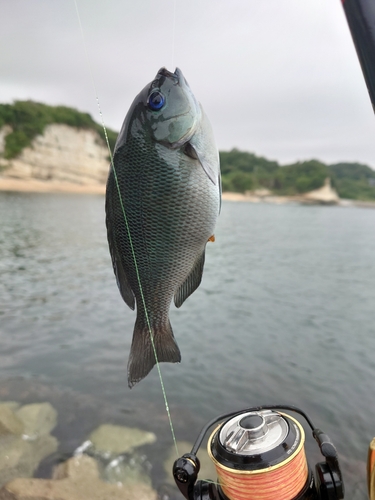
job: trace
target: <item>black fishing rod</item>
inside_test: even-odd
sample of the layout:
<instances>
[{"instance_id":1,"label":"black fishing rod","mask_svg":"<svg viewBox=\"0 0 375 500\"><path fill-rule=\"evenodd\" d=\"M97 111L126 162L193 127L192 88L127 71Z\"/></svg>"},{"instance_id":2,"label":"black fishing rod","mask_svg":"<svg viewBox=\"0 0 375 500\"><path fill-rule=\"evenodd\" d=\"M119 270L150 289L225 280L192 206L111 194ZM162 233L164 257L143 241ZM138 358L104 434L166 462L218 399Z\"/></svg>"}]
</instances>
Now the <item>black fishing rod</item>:
<instances>
[{"instance_id":1,"label":"black fishing rod","mask_svg":"<svg viewBox=\"0 0 375 500\"><path fill-rule=\"evenodd\" d=\"M374 112L375 112L375 0L342 0L342 3L348 24L357 53L367 87ZM375 500L375 437L371 442L369 447L367 461L367 482L368 492L370 500Z\"/></svg>"},{"instance_id":2,"label":"black fishing rod","mask_svg":"<svg viewBox=\"0 0 375 500\"><path fill-rule=\"evenodd\" d=\"M343 7L362 69L374 111L375 112L375 0L342 0Z\"/></svg>"}]
</instances>

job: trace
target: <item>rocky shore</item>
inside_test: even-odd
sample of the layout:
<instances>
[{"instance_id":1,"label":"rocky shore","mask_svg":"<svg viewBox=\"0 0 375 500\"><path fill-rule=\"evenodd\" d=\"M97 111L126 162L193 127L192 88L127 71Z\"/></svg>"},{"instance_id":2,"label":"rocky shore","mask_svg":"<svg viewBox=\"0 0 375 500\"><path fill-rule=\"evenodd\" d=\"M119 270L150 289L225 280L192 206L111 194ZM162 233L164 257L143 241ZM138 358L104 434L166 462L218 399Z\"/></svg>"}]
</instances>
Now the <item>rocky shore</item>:
<instances>
[{"instance_id":1,"label":"rocky shore","mask_svg":"<svg viewBox=\"0 0 375 500\"><path fill-rule=\"evenodd\" d=\"M141 446L154 443L157 437L154 433L118 425L103 424L93 431L82 445L76 449L72 457L56 466L51 479L37 479L32 477L42 460L58 451L59 442L51 433L56 425L58 416L56 411L49 402L21 405L12 401L0 402L0 500L95 500L156 500L157 494L151 484L151 479L148 473L149 465L146 458L135 451Z\"/></svg>"},{"instance_id":2,"label":"rocky shore","mask_svg":"<svg viewBox=\"0 0 375 500\"><path fill-rule=\"evenodd\" d=\"M261 203L275 204L279 205L290 204L313 205L323 205L330 206L334 205L346 207L352 206L368 208L375 208L375 202L369 202L356 200L340 199L336 191L331 187L330 180L326 179L325 185L320 188L302 195L294 196L281 196L273 195L269 190L263 189L253 191L249 191L244 194L236 193L224 192L222 198L225 200L238 202Z\"/></svg>"},{"instance_id":3,"label":"rocky shore","mask_svg":"<svg viewBox=\"0 0 375 500\"><path fill-rule=\"evenodd\" d=\"M130 397L120 398L117 404L109 404L102 394L95 395L47 384L35 378L12 377L0 380L0 500L159 500L181 500L181 495L172 477L172 466L177 455L163 406L147 400ZM190 451L193 445L189 440L202 425L202 420L185 407L171 406L170 410L176 435L179 456ZM200 478L216 480L216 472L203 446L198 453L201 464Z\"/></svg>"},{"instance_id":4,"label":"rocky shore","mask_svg":"<svg viewBox=\"0 0 375 500\"><path fill-rule=\"evenodd\" d=\"M86 435L86 439L67 456L62 460L58 459L60 448L65 446L53 434L59 420L59 414L49 401L22 405L13 401L0 401L0 500L158 500L172 500L180 497L172 477L172 469L176 456L175 446L171 445L165 449L164 458L160 465L165 481L162 491L159 486L155 489L151 475L151 471L154 465L148 455L158 443L157 434L139 428L109 423L100 424ZM216 474L212 463L206 453L200 456L201 467L200 478L215 478ZM48 478L34 477L38 472L41 463L49 459L55 464ZM192 442L177 441L178 450L185 452L192 448Z\"/></svg>"}]
</instances>

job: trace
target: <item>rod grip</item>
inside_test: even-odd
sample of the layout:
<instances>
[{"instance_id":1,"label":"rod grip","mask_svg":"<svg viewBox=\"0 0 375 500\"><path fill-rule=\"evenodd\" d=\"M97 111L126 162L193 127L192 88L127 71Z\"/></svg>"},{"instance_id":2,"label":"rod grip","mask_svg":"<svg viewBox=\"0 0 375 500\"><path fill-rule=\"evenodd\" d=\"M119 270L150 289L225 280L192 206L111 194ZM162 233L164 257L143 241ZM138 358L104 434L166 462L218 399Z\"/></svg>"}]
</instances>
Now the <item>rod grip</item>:
<instances>
[{"instance_id":1,"label":"rod grip","mask_svg":"<svg viewBox=\"0 0 375 500\"><path fill-rule=\"evenodd\" d=\"M373 438L370 444L368 452L367 467L367 477L368 493L370 500L375 500L375 438Z\"/></svg>"}]
</instances>

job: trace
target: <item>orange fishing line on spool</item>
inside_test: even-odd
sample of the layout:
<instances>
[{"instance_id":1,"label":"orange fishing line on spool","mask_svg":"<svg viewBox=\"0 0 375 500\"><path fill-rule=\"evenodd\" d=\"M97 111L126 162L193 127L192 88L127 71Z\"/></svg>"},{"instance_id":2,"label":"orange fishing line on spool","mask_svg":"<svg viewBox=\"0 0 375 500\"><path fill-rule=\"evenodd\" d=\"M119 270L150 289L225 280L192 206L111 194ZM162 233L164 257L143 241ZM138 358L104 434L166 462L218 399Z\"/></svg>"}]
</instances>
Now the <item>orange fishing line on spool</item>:
<instances>
[{"instance_id":1,"label":"orange fishing line on spool","mask_svg":"<svg viewBox=\"0 0 375 500\"><path fill-rule=\"evenodd\" d=\"M295 451L287 458L278 464L258 470L238 470L230 468L218 462L212 454L210 446L213 437L218 430L217 428L212 435L208 443L208 452L210 457L213 461L217 472L218 479L222 492L227 496L229 500L276 500L291 500L299 494L306 484L308 477L308 469L304 446L304 432L302 427L298 422L288 415L288 418L293 420L300 430L301 434L301 440Z\"/></svg>"},{"instance_id":2,"label":"orange fishing line on spool","mask_svg":"<svg viewBox=\"0 0 375 500\"><path fill-rule=\"evenodd\" d=\"M234 470L230 472L218 466L216 467L219 483L224 494L231 500L273 500L276 498L279 500L289 500L295 497L303 488L307 480L308 475L308 471L305 453L303 448L302 448L294 459L285 465L282 462L281 467L268 471L267 469L263 470L258 474L253 474L243 475Z\"/></svg>"}]
</instances>

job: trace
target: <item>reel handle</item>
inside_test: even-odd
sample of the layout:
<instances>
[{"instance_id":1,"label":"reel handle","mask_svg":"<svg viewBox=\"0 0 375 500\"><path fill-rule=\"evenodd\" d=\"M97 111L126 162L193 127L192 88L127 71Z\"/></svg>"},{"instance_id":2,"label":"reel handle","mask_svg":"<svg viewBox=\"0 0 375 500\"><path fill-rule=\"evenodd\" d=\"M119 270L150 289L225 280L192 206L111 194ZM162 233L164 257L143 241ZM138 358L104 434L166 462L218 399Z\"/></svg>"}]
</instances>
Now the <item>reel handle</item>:
<instances>
[{"instance_id":1,"label":"reel handle","mask_svg":"<svg viewBox=\"0 0 375 500\"><path fill-rule=\"evenodd\" d=\"M206 481L197 481L198 473L200 469L200 464L199 460L195 454L188 453L175 461L173 468L173 476L178 487L183 496L188 500L219 500L217 494L217 490L215 485Z\"/></svg>"},{"instance_id":2,"label":"reel handle","mask_svg":"<svg viewBox=\"0 0 375 500\"><path fill-rule=\"evenodd\" d=\"M313 436L317 442L321 452L327 461L316 464L316 471L317 487L320 493L322 500L340 500L344 498L344 486L336 449L328 435L316 427L313 431Z\"/></svg>"},{"instance_id":3,"label":"reel handle","mask_svg":"<svg viewBox=\"0 0 375 500\"><path fill-rule=\"evenodd\" d=\"M189 500L194 498L194 488L198 475L200 468L200 463L196 455L187 453L175 461L173 468L173 476L177 485L181 492L184 497Z\"/></svg>"}]
</instances>

